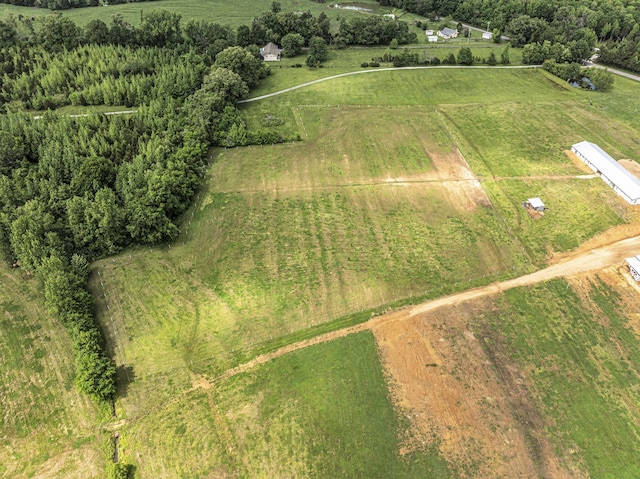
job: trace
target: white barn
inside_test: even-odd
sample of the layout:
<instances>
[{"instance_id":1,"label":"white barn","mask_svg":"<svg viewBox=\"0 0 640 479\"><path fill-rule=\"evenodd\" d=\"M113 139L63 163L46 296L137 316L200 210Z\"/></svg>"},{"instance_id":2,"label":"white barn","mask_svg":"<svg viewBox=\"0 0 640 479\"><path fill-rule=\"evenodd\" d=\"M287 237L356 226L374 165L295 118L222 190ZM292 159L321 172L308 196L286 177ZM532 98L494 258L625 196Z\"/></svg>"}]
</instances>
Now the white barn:
<instances>
[{"instance_id":1,"label":"white barn","mask_svg":"<svg viewBox=\"0 0 640 479\"><path fill-rule=\"evenodd\" d=\"M274 43L270 42L264 47L260 49L260 53L264 61L280 61L280 58L282 50Z\"/></svg>"},{"instance_id":2,"label":"white barn","mask_svg":"<svg viewBox=\"0 0 640 479\"><path fill-rule=\"evenodd\" d=\"M632 205L640 204L640 180L627 170L597 145L587 141L583 141L572 146L571 150L588 166L596 173L619 195Z\"/></svg>"},{"instance_id":3,"label":"white barn","mask_svg":"<svg viewBox=\"0 0 640 479\"><path fill-rule=\"evenodd\" d=\"M625 260L629 266L629 269L631 274L636 281L640 282L640 255L639 255L635 257L627 258Z\"/></svg>"}]
</instances>

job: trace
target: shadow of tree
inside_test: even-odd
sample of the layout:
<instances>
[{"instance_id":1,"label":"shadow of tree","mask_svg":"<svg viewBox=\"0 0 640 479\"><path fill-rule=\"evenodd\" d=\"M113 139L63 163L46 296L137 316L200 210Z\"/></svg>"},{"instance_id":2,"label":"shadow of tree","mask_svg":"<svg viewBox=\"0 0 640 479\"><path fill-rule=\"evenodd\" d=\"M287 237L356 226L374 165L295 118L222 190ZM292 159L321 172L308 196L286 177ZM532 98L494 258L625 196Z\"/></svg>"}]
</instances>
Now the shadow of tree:
<instances>
[{"instance_id":1,"label":"shadow of tree","mask_svg":"<svg viewBox=\"0 0 640 479\"><path fill-rule=\"evenodd\" d=\"M135 381L135 373L131 365L121 365L116 367L116 382L117 396L121 398L126 397L128 393L128 389L129 385Z\"/></svg>"}]
</instances>

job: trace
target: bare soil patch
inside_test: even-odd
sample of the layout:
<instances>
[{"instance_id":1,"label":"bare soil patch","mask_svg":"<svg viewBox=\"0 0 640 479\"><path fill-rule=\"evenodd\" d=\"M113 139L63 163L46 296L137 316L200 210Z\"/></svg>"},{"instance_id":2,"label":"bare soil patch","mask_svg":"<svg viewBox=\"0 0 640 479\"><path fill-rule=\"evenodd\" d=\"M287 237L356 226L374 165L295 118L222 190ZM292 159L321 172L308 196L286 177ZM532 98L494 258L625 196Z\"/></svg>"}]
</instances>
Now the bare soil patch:
<instances>
[{"instance_id":1,"label":"bare soil patch","mask_svg":"<svg viewBox=\"0 0 640 479\"><path fill-rule=\"evenodd\" d=\"M444 187L450 202L463 212L473 212L480 206L490 206L490 201L481 184L458 149L454 146L451 151L445 154L433 152L428 153L434 167L433 171L409 177L388 178L384 181L388 183L409 184L413 182L438 182Z\"/></svg>"},{"instance_id":2,"label":"bare soil patch","mask_svg":"<svg viewBox=\"0 0 640 479\"><path fill-rule=\"evenodd\" d=\"M621 159L617 162L635 176L640 179L640 164L637 162L632 160L626 159Z\"/></svg>"},{"instance_id":3,"label":"bare soil patch","mask_svg":"<svg viewBox=\"0 0 640 479\"><path fill-rule=\"evenodd\" d=\"M577 168L584 172L589 174L593 174L593 171L570 150L564 150L564 152L568 158L572 161Z\"/></svg>"},{"instance_id":4,"label":"bare soil patch","mask_svg":"<svg viewBox=\"0 0 640 479\"><path fill-rule=\"evenodd\" d=\"M462 477L487 478L570 477L569 473L561 468L553 448L545 434L545 423L526 386L526 373L517 369L502 348L499 338L476 337L471 331L470 319L493 305L486 299L444 308L415 316L406 321L385 322L372 328L380 350L384 367L391 379L393 398L402 411L406 412L412 423L414 439L403 446L407 453L419 447L421 442L438 445L443 456Z\"/></svg>"}]
</instances>

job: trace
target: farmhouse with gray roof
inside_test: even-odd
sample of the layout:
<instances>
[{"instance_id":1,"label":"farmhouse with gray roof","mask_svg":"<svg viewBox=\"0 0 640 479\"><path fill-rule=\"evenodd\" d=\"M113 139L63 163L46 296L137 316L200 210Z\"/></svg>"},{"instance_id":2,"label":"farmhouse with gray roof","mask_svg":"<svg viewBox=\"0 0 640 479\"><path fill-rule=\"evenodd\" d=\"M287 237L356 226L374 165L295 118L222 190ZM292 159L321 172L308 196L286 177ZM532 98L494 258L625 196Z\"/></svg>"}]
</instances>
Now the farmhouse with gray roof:
<instances>
[{"instance_id":1,"label":"farmhouse with gray roof","mask_svg":"<svg viewBox=\"0 0 640 479\"><path fill-rule=\"evenodd\" d=\"M260 53L264 61L280 61L280 58L282 50L275 44L270 42L266 45L260 49Z\"/></svg>"},{"instance_id":2,"label":"farmhouse with gray roof","mask_svg":"<svg viewBox=\"0 0 640 479\"><path fill-rule=\"evenodd\" d=\"M456 38L458 36L458 32L457 30L446 27L445 27L438 31L438 36L442 37L444 39Z\"/></svg>"}]
</instances>

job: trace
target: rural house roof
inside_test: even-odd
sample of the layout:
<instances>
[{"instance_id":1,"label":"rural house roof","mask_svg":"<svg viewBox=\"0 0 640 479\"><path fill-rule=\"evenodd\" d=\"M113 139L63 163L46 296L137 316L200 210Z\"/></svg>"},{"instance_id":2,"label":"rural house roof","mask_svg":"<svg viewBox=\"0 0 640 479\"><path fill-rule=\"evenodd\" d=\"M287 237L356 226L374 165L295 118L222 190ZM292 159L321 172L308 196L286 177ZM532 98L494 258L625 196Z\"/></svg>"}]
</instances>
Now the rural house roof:
<instances>
[{"instance_id":1,"label":"rural house roof","mask_svg":"<svg viewBox=\"0 0 640 479\"><path fill-rule=\"evenodd\" d=\"M531 198L527 200L531 207L535 209L540 208L545 208L545 206L541 199L536 197L537 198Z\"/></svg>"},{"instance_id":2,"label":"rural house roof","mask_svg":"<svg viewBox=\"0 0 640 479\"><path fill-rule=\"evenodd\" d=\"M271 42L269 42L266 46L261 49L261 53L264 55L278 55L281 53L281 49L275 44Z\"/></svg>"},{"instance_id":3,"label":"rural house roof","mask_svg":"<svg viewBox=\"0 0 640 479\"><path fill-rule=\"evenodd\" d=\"M593 165L602 176L607 178L617 188L622 192L629 202L634 203L640 202L640 180L627 170L597 145L587 141L583 141L572 146L573 150Z\"/></svg>"},{"instance_id":4,"label":"rural house roof","mask_svg":"<svg viewBox=\"0 0 640 479\"><path fill-rule=\"evenodd\" d=\"M454 30L448 27L445 27L441 29L440 32L443 36L445 36L449 37L457 33L457 30Z\"/></svg>"}]
</instances>

